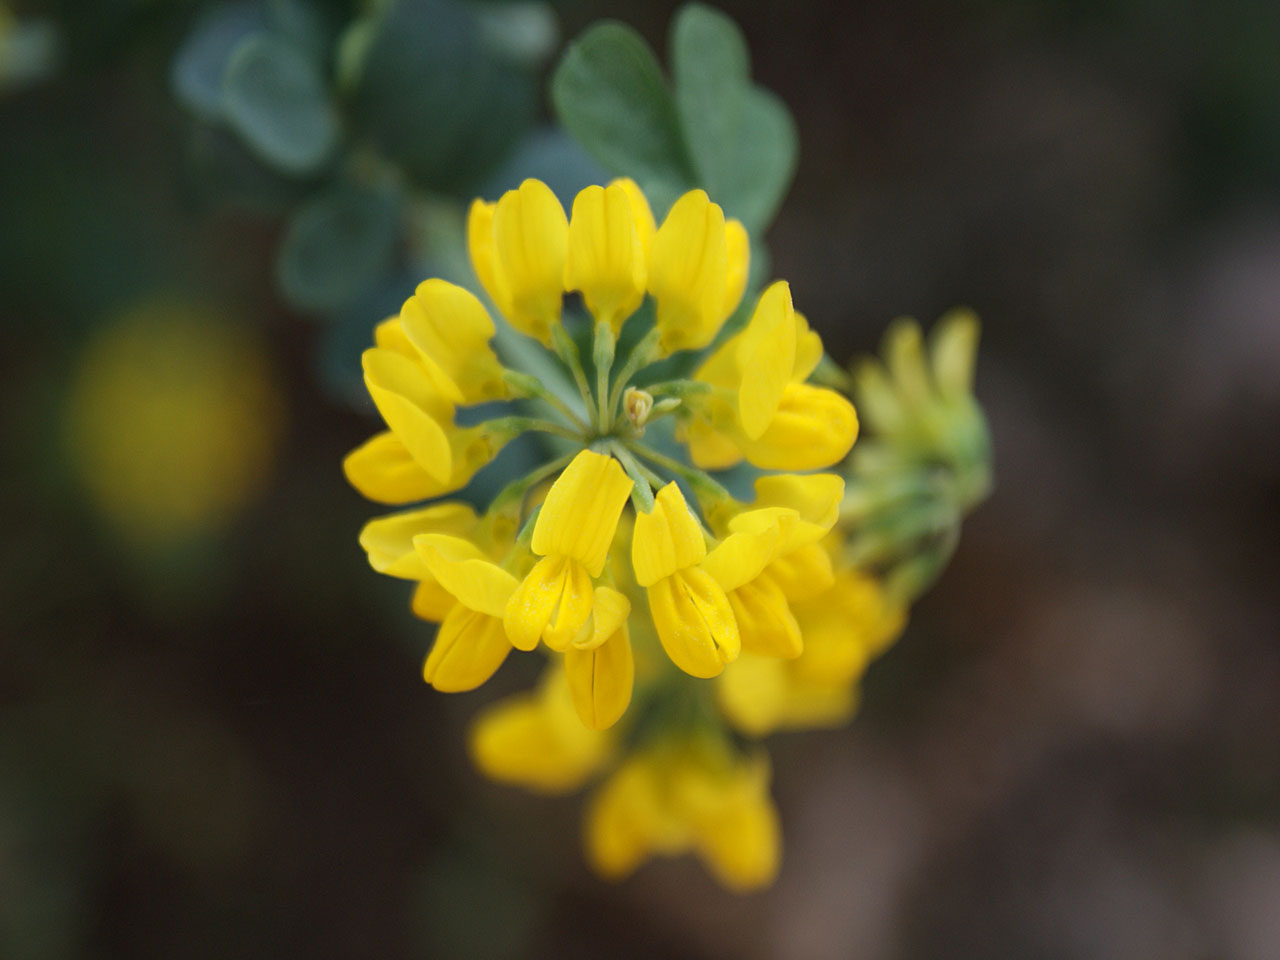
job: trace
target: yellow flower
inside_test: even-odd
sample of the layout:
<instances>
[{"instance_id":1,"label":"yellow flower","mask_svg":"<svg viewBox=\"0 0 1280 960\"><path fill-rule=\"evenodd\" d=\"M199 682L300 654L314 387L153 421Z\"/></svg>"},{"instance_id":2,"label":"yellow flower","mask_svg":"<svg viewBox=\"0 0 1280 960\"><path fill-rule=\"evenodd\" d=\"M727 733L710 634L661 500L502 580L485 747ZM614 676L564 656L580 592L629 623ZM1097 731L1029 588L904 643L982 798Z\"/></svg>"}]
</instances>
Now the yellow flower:
<instances>
[{"instance_id":1,"label":"yellow flower","mask_svg":"<svg viewBox=\"0 0 1280 960\"><path fill-rule=\"evenodd\" d=\"M765 656L745 654L717 680L718 703L721 710L736 728L748 736L761 737L777 730L816 729L841 727L853 718L858 702L858 685L852 682L806 682L796 675L792 662Z\"/></svg>"},{"instance_id":2,"label":"yellow flower","mask_svg":"<svg viewBox=\"0 0 1280 960\"><path fill-rule=\"evenodd\" d=\"M646 589L653 623L662 645L673 662L691 676L706 678L716 676L739 655L740 643L738 627L724 590L700 562L708 555L702 528L690 511L678 486L670 482L658 492L652 512L636 516L632 545L632 560L637 584Z\"/></svg>"},{"instance_id":3,"label":"yellow flower","mask_svg":"<svg viewBox=\"0 0 1280 960\"><path fill-rule=\"evenodd\" d=\"M382 516L366 524L359 535L359 543L366 551L371 566L377 571L393 577L418 581L430 576L425 561L415 548L413 541L418 534L441 533L462 537L470 535L480 521L471 505L458 502L443 502L420 508Z\"/></svg>"},{"instance_id":4,"label":"yellow flower","mask_svg":"<svg viewBox=\"0 0 1280 960\"><path fill-rule=\"evenodd\" d=\"M506 395L501 366L490 344L495 332L493 322L479 300L467 290L439 279L429 279L418 286L414 295L403 306L398 320L386 321L387 336L403 336L425 367L432 368L431 381L442 384L449 399L457 403L475 403L502 398Z\"/></svg>"},{"instance_id":5,"label":"yellow flower","mask_svg":"<svg viewBox=\"0 0 1280 960\"><path fill-rule=\"evenodd\" d=\"M701 190L693 190L677 199L653 239L649 259L648 288L657 302L657 327L661 332L661 346L664 352L702 348L710 343L741 300L748 276L749 244L745 228L736 220L726 221L722 209Z\"/></svg>"},{"instance_id":6,"label":"yellow flower","mask_svg":"<svg viewBox=\"0 0 1280 960\"><path fill-rule=\"evenodd\" d=\"M654 229L652 213L643 195L632 181L615 181L606 187L590 186L581 191L575 199L569 224L568 249L563 285L567 291L579 290L596 321L610 324L616 336L624 322L639 306L645 294L648 248Z\"/></svg>"},{"instance_id":7,"label":"yellow flower","mask_svg":"<svg viewBox=\"0 0 1280 960\"><path fill-rule=\"evenodd\" d=\"M476 330L466 331L466 320L489 322L479 303L459 288L433 285L429 280L407 304L402 317L387 320L375 330L375 346L362 356L366 387L390 430L376 435L347 456L342 467L350 483L369 499L388 504L404 504L460 490L501 448L508 439L480 426L461 428L454 424L455 400L464 396L490 398L501 395L500 371L485 338L479 356L448 346L450 339L474 347ZM424 347L436 351L427 356Z\"/></svg>"},{"instance_id":8,"label":"yellow flower","mask_svg":"<svg viewBox=\"0 0 1280 960\"><path fill-rule=\"evenodd\" d=\"M877 580L849 569L837 570L832 586L821 595L805 601L793 602L793 610L804 637L804 649L799 657L788 661L745 655L719 678L717 690L719 706L732 723L745 733L758 736L780 729L838 726L850 720L857 705L857 686L869 662L899 635L905 623L905 609L890 600Z\"/></svg>"},{"instance_id":9,"label":"yellow flower","mask_svg":"<svg viewBox=\"0 0 1280 960\"><path fill-rule=\"evenodd\" d=\"M773 881L781 847L767 757L737 751L738 735L840 723L853 716L865 668L902 630L908 586L937 573L936 558L920 553L925 539L943 561L955 541L903 523L908 556L883 556L884 524L856 525L900 500L913 510L938 467L983 461L985 431L970 389L976 324L959 318L939 331L926 366L918 328L898 327L889 335L886 363L842 382L783 280L762 291L741 330L719 337L744 295L751 260L748 234L700 189L679 197L658 228L639 186L625 179L579 191L569 217L547 185L529 179L491 204L477 198L467 216L468 249L477 277L496 308L492 316L474 294L439 279L422 282L397 315L379 325L363 361L366 386L387 428L347 456L343 467L355 488L380 503L411 504L469 487L461 499L490 505L481 513L462 502L427 503L369 521L359 538L375 571L416 583L411 609L439 626L422 674L438 691L468 691L488 681L513 649L542 652L549 662L536 690L484 709L471 729L468 746L477 767L495 780L555 794L576 789L608 767L614 770L590 801L585 827L588 858L607 877L625 876L650 856L693 853L733 890L752 890ZM847 399L809 379L857 385L875 408L868 421L879 436L838 475L815 473L845 459L859 433L858 415ZM501 464L472 479L512 438L542 433L547 444L524 444L539 459L487 495ZM732 468L746 459L756 469L755 500L741 503L708 471ZM492 345L502 322L546 346L500 337L506 368ZM624 330L630 316L649 317L645 298L653 298L653 330ZM687 363L662 361L682 350L701 352ZM845 565L855 562L876 571L876 580Z\"/></svg>"},{"instance_id":10,"label":"yellow flower","mask_svg":"<svg viewBox=\"0 0 1280 960\"><path fill-rule=\"evenodd\" d=\"M213 533L224 527L264 484L270 472L283 411L262 344L252 332L192 304L157 300L140 305L93 337L77 364L67 408L67 437L70 461L92 502L116 533L133 546L148 548L176 544Z\"/></svg>"},{"instance_id":11,"label":"yellow flower","mask_svg":"<svg viewBox=\"0 0 1280 960\"><path fill-rule=\"evenodd\" d=\"M623 507L634 485L614 458L583 449L579 452L552 486L543 503L533 531L532 551L541 557L510 598L505 613L506 631L518 649L533 650L541 637L553 650L562 651L575 641L580 645L589 642L591 617L597 588L611 592L609 587L595 588L591 580L602 573Z\"/></svg>"},{"instance_id":12,"label":"yellow flower","mask_svg":"<svg viewBox=\"0 0 1280 960\"><path fill-rule=\"evenodd\" d=\"M509 697L485 709L472 724L468 741L470 755L478 768L493 780L514 784L544 793L567 793L578 789L610 759L616 743L610 734L584 727L575 713L569 686L562 672L553 668L546 672L536 692Z\"/></svg>"},{"instance_id":13,"label":"yellow flower","mask_svg":"<svg viewBox=\"0 0 1280 960\"><path fill-rule=\"evenodd\" d=\"M597 586L594 600L592 636L588 642L572 645L565 651L564 665L574 706L583 724L594 730L608 729L619 720L630 703L635 671L627 621L631 608L630 601L620 592Z\"/></svg>"},{"instance_id":14,"label":"yellow flower","mask_svg":"<svg viewBox=\"0 0 1280 960\"><path fill-rule=\"evenodd\" d=\"M515 577L490 560L483 550L471 541L447 534L427 533L414 537L413 544L436 583L456 601L441 620L436 639L423 667L424 680L442 692L457 692L475 689L489 679L501 665L512 648L502 624L502 613L517 584Z\"/></svg>"},{"instance_id":15,"label":"yellow flower","mask_svg":"<svg viewBox=\"0 0 1280 960\"><path fill-rule=\"evenodd\" d=\"M806 470L825 468L844 458L856 438L859 424L853 406L835 391L804 383L822 358L821 340L810 330L804 317L793 309L789 285L780 280L769 287L761 297L746 328L719 347L698 371L696 379L713 387L710 393L693 398L683 431L693 462L706 469L726 469L745 457L751 464L769 469Z\"/></svg>"},{"instance_id":16,"label":"yellow flower","mask_svg":"<svg viewBox=\"0 0 1280 960\"><path fill-rule=\"evenodd\" d=\"M690 741L686 743L664 743L629 758L591 799L586 819L586 850L591 865L605 877L620 878L629 874L652 855L673 856L694 852L726 887L739 891L758 889L771 883L777 872L781 845L777 814L768 795L769 767L765 757L734 758L721 746Z\"/></svg>"},{"instance_id":17,"label":"yellow flower","mask_svg":"<svg viewBox=\"0 0 1280 960\"><path fill-rule=\"evenodd\" d=\"M820 543L837 520L844 487L843 479L833 474L764 476L756 481L757 498L753 508L729 517L713 518L729 535L709 556L703 565L726 591L738 625L743 650L774 657L797 657L803 646L802 632L790 608L788 601L813 595L831 584L830 562Z\"/></svg>"},{"instance_id":18,"label":"yellow flower","mask_svg":"<svg viewBox=\"0 0 1280 960\"><path fill-rule=\"evenodd\" d=\"M549 345L552 325L560 322L569 230L564 210L554 193L539 180L527 179L515 190L507 191L495 205L474 200L468 217L468 247L477 277L507 320L518 330Z\"/></svg>"},{"instance_id":19,"label":"yellow flower","mask_svg":"<svg viewBox=\"0 0 1280 960\"><path fill-rule=\"evenodd\" d=\"M476 541L483 538L492 541L492 522L482 529L481 520L470 505L457 502L441 502L429 506L383 516L367 523L360 533L359 542L366 551L371 567L381 573L402 579L417 581L411 608L421 619L440 622L455 604L454 597L440 586L413 542L418 535L430 533L443 533ZM495 550L500 544L491 542Z\"/></svg>"}]
</instances>

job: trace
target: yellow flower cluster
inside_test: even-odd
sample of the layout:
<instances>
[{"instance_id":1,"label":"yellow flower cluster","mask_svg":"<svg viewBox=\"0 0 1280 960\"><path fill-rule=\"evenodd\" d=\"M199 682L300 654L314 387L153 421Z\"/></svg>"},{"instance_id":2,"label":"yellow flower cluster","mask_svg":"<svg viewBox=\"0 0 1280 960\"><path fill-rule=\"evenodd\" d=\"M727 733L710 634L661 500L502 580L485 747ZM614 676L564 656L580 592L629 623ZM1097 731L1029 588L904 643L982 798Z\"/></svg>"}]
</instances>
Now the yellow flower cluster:
<instances>
[{"instance_id":1,"label":"yellow flower cluster","mask_svg":"<svg viewBox=\"0 0 1280 960\"><path fill-rule=\"evenodd\" d=\"M747 232L698 189L678 199L659 227L642 192L628 179L582 190L569 215L540 181L528 180L493 203L476 200L468 216L468 251L483 290L509 327L546 348L565 373L561 381L506 367L494 348L496 325L477 295L441 280L426 280L396 316L380 324L363 361L366 385L387 428L346 457L345 472L359 492L384 504L436 501L371 521L359 538L375 571L416 582L412 609L440 626L423 668L426 681L440 691L471 691L492 676L512 651L540 651L551 661L538 691L498 703L477 720L470 745L477 764L493 778L549 792L571 791L612 768L589 808L586 837L589 860L606 876L623 876L651 854L697 853L728 886L745 890L768 882L777 870L780 840L765 758L735 748L729 724L748 735L847 720L864 665L901 630L903 616L874 582L842 566L836 527L845 480L822 470L842 461L855 440L859 423L848 399L809 380L823 356L822 342L794 308L788 284L776 281L726 330L744 295L750 266ZM462 490L515 436L540 434L548 462L510 481L482 510L441 496ZM739 501L708 473L746 461L756 473L753 499ZM681 351L698 351L691 378L662 379L673 367L660 362Z\"/></svg>"}]
</instances>

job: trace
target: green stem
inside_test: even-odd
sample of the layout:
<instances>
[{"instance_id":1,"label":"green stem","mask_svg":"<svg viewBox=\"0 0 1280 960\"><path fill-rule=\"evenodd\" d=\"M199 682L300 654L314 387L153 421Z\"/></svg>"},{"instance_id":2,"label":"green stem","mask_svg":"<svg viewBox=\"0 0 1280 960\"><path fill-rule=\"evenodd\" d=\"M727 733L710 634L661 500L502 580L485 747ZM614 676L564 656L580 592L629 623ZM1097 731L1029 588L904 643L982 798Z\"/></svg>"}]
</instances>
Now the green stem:
<instances>
[{"instance_id":1,"label":"green stem","mask_svg":"<svg viewBox=\"0 0 1280 960\"><path fill-rule=\"evenodd\" d=\"M634 440L628 440L628 446L636 453L688 482L696 494L706 493L718 499L731 498L729 491L703 471L680 462Z\"/></svg>"},{"instance_id":2,"label":"green stem","mask_svg":"<svg viewBox=\"0 0 1280 960\"><path fill-rule=\"evenodd\" d=\"M561 470L569 464L578 451L574 451L538 467L504 487L495 497L489 507L489 511L502 510L513 500L522 501L529 489Z\"/></svg>"},{"instance_id":3,"label":"green stem","mask_svg":"<svg viewBox=\"0 0 1280 960\"><path fill-rule=\"evenodd\" d=\"M610 450L618 460L633 481L632 501L638 512L651 513L654 507L654 495L652 486L646 470L623 444L613 440L609 445Z\"/></svg>"},{"instance_id":4,"label":"green stem","mask_svg":"<svg viewBox=\"0 0 1280 960\"><path fill-rule=\"evenodd\" d=\"M610 372L615 358L616 344L613 328L608 321L596 322L593 356L596 372L596 400L598 407L599 427L601 434L608 434L612 428L613 408L607 405Z\"/></svg>"},{"instance_id":5,"label":"green stem","mask_svg":"<svg viewBox=\"0 0 1280 960\"><path fill-rule=\"evenodd\" d=\"M556 323L551 326L553 344L557 354L571 372L588 410L594 419L596 406L582 365L580 353L576 345L565 330L562 323ZM598 422L595 426L599 428Z\"/></svg>"},{"instance_id":6,"label":"green stem","mask_svg":"<svg viewBox=\"0 0 1280 960\"><path fill-rule=\"evenodd\" d=\"M852 393L854 382L853 377L842 367L828 355L825 353L811 376L812 381L816 384L830 388L847 395Z\"/></svg>"},{"instance_id":7,"label":"green stem","mask_svg":"<svg viewBox=\"0 0 1280 960\"><path fill-rule=\"evenodd\" d=\"M585 434L590 430L588 423L554 393L546 388L538 378L516 370L504 369L504 379L519 398L534 398L544 402L569 420Z\"/></svg>"},{"instance_id":8,"label":"green stem","mask_svg":"<svg viewBox=\"0 0 1280 960\"><path fill-rule=\"evenodd\" d=\"M656 327L634 346L624 365L619 372L609 395L608 408L611 412L616 410L622 395L631 377L637 370L653 361L660 338L660 332Z\"/></svg>"},{"instance_id":9,"label":"green stem","mask_svg":"<svg viewBox=\"0 0 1280 960\"><path fill-rule=\"evenodd\" d=\"M710 393L714 390L713 385L702 381L687 379L677 379L646 385L645 390L655 397L668 395L682 399L691 396Z\"/></svg>"},{"instance_id":10,"label":"green stem","mask_svg":"<svg viewBox=\"0 0 1280 960\"><path fill-rule=\"evenodd\" d=\"M495 433L509 433L513 437L528 431L542 432L562 437L580 443L585 441L584 435L557 423L536 418L517 416L510 416L487 421L481 425L489 431Z\"/></svg>"}]
</instances>

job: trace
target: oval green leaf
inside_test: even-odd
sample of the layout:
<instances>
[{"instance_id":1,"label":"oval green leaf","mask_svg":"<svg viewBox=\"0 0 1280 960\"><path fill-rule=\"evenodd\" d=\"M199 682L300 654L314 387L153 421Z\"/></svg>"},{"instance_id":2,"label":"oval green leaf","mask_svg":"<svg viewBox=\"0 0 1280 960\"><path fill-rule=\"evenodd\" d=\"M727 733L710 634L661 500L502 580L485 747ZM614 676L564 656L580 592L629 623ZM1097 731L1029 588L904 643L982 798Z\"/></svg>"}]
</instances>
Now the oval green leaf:
<instances>
[{"instance_id":1,"label":"oval green leaf","mask_svg":"<svg viewBox=\"0 0 1280 960\"><path fill-rule=\"evenodd\" d=\"M265 33L256 33L242 40L229 59L223 81L225 117L230 125L263 160L286 172L299 175L314 172L328 159L338 141L337 117L328 99L324 81L316 65L285 39Z\"/></svg>"}]
</instances>

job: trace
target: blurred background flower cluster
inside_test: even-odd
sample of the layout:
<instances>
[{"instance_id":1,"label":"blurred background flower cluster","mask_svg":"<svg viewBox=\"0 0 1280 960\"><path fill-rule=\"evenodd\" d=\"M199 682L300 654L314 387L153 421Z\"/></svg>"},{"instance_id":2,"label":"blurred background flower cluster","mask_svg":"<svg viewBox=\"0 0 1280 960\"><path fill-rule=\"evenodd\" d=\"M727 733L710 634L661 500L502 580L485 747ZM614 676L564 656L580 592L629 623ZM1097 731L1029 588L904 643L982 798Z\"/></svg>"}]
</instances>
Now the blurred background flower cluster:
<instances>
[{"instance_id":1,"label":"blurred background flower cluster","mask_svg":"<svg viewBox=\"0 0 1280 960\"><path fill-rule=\"evenodd\" d=\"M460 242L466 202L536 176L565 194L611 174L557 127L546 83L567 42L603 16L624 19L662 52L674 0L368 0L5 0L0 3L0 426L6 517L0 560L0 957L503 956L1273 958L1280 934L1280 615L1276 603L1280 403L1280 11L1263 0L808 3L725 2L752 50L751 76L790 107L801 150L784 204L747 212L768 229L769 275L788 277L835 359L874 352L895 315L932 319L965 302L984 320L977 384L1000 468L996 494L966 522L962 545L895 645L866 675L858 719L846 730L769 738L787 850L777 885L748 899L722 892L690 861L654 863L620 886L600 883L578 861L578 805L487 784L466 761L463 731L481 703L530 684L512 671L469 699L433 695L417 669L430 638L396 583L372 575L354 538L368 512L337 466L371 427L358 361L371 329L426 276L470 278ZM990 478L959 474L977 497Z\"/></svg>"}]
</instances>

